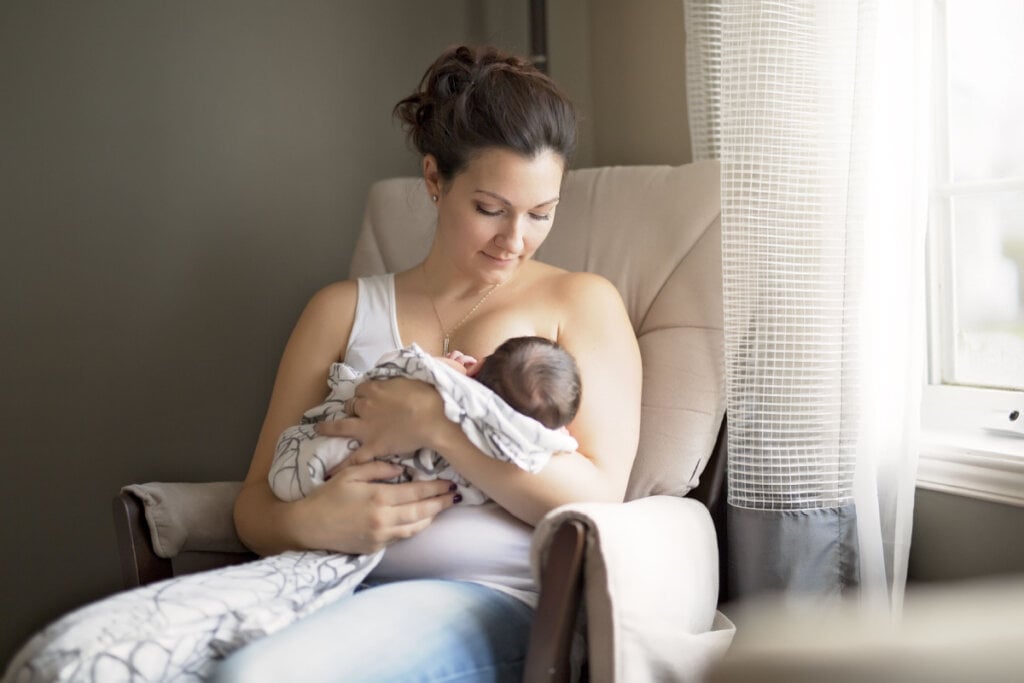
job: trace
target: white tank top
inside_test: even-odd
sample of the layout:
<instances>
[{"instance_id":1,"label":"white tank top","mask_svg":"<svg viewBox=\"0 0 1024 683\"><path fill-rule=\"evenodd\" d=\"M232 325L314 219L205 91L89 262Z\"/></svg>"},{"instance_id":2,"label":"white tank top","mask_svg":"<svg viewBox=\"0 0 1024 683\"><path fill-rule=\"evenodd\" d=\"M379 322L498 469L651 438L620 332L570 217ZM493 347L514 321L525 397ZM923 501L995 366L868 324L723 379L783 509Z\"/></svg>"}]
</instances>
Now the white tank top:
<instances>
[{"instance_id":1,"label":"white tank top","mask_svg":"<svg viewBox=\"0 0 1024 683\"><path fill-rule=\"evenodd\" d=\"M381 562L371 573L372 579L395 580L419 578L441 578L471 581L503 591L532 605L536 605L536 588L529 565L529 552L533 528L517 519L492 501L482 505L456 505L438 515L429 527L414 537L396 542L387 549ZM393 273L359 278L357 302L353 325L344 361L358 371L367 371L384 353L403 347L397 324Z\"/></svg>"}]
</instances>

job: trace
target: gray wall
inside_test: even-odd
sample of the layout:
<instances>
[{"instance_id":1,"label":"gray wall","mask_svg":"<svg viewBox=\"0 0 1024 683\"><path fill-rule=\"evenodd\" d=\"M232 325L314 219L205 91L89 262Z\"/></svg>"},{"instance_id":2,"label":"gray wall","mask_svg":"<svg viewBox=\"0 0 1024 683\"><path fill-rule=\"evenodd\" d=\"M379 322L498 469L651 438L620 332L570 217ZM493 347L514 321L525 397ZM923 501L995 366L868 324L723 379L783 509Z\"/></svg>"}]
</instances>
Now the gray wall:
<instances>
[{"instance_id":1,"label":"gray wall","mask_svg":"<svg viewBox=\"0 0 1024 683\"><path fill-rule=\"evenodd\" d=\"M685 76L685 26L681 0L551 0L548 4L550 35L551 72L581 107L581 138L576 160L577 167L642 164L682 164L692 160L686 104Z\"/></svg>"},{"instance_id":2,"label":"gray wall","mask_svg":"<svg viewBox=\"0 0 1024 683\"><path fill-rule=\"evenodd\" d=\"M0 4L0 312L0 449L5 467L1 481L0 665L30 632L62 612L120 587L110 499L125 482L237 479L244 475L284 341L304 301L320 286L345 276L367 189L377 178L417 172L418 164L390 117L391 106L414 87L430 60L449 43L487 40L524 52L527 8L465 0L345 2L153 2L8 0Z\"/></svg>"},{"instance_id":3,"label":"gray wall","mask_svg":"<svg viewBox=\"0 0 1024 683\"><path fill-rule=\"evenodd\" d=\"M590 33L595 165L630 164L682 164L692 160L686 104L685 77L685 27L681 0L636 0L632 2L617 0L590 0Z\"/></svg>"},{"instance_id":4,"label":"gray wall","mask_svg":"<svg viewBox=\"0 0 1024 683\"><path fill-rule=\"evenodd\" d=\"M1024 523L1024 508L917 488L915 499L914 522L907 580L914 582L949 581L996 575L1024 574L1024 544L1020 530Z\"/></svg>"}]
</instances>

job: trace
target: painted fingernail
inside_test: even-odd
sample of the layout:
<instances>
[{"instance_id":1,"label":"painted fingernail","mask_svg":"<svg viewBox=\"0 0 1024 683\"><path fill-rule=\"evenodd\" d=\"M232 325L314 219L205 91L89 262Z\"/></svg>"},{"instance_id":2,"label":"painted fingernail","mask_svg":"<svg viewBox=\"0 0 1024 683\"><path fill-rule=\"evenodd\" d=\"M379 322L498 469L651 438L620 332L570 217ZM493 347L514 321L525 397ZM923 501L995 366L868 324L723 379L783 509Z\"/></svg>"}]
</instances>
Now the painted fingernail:
<instances>
[{"instance_id":1,"label":"painted fingernail","mask_svg":"<svg viewBox=\"0 0 1024 683\"><path fill-rule=\"evenodd\" d=\"M463 500L463 496L460 494L456 494L453 499L453 502L457 504L458 503L459 503Z\"/></svg>"},{"instance_id":2,"label":"painted fingernail","mask_svg":"<svg viewBox=\"0 0 1024 683\"><path fill-rule=\"evenodd\" d=\"M451 483L448 489L449 492L453 492L457 490L458 487L456 483L452 482L454 483Z\"/></svg>"}]
</instances>

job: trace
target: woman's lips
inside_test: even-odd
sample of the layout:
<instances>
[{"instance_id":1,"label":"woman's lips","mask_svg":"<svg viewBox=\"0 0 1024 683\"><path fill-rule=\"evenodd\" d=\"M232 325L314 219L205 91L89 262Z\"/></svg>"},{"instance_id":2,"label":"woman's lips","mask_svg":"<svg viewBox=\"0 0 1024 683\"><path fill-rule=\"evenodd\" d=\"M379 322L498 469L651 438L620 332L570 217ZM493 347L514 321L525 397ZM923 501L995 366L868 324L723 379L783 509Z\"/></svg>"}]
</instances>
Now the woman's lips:
<instances>
[{"instance_id":1,"label":"woman's lips","mask_svg":"<svg viewBox=\"0 0 1024 683\"><path fill-rule=\"evenodd\" d=\"M502 257L494 256L485 252L481 252L485 257L497 263L502 264L507 264L512 263L516 261L518 257L516 256L506 256Z\"/></svg>"}]
</instances>

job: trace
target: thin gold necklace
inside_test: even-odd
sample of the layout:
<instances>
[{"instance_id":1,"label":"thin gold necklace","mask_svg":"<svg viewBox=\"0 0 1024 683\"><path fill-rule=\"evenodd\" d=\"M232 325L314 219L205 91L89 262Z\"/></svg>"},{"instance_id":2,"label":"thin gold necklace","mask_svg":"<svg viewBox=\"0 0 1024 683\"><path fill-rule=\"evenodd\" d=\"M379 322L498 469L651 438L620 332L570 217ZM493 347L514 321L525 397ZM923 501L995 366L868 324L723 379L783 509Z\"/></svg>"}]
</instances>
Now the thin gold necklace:
<instances>
[{"instance_id":1,"label":"thin gold necklace","mask_svg":"<svg viewBox=\"0 0 1024 683\"><path fill-rule=\"evenodd\" d=\"M430 289L425 270L425 264L421 263L421 273L427 295L440 327L443 336L442 353L445 357L449 353L451 337L478 309L486 300L502 283L500 282L492 285L474 305L470 309L460 321L450 328L446 328L438 311L434 298L430 293Z\"/></svg>"}]
</instances>

